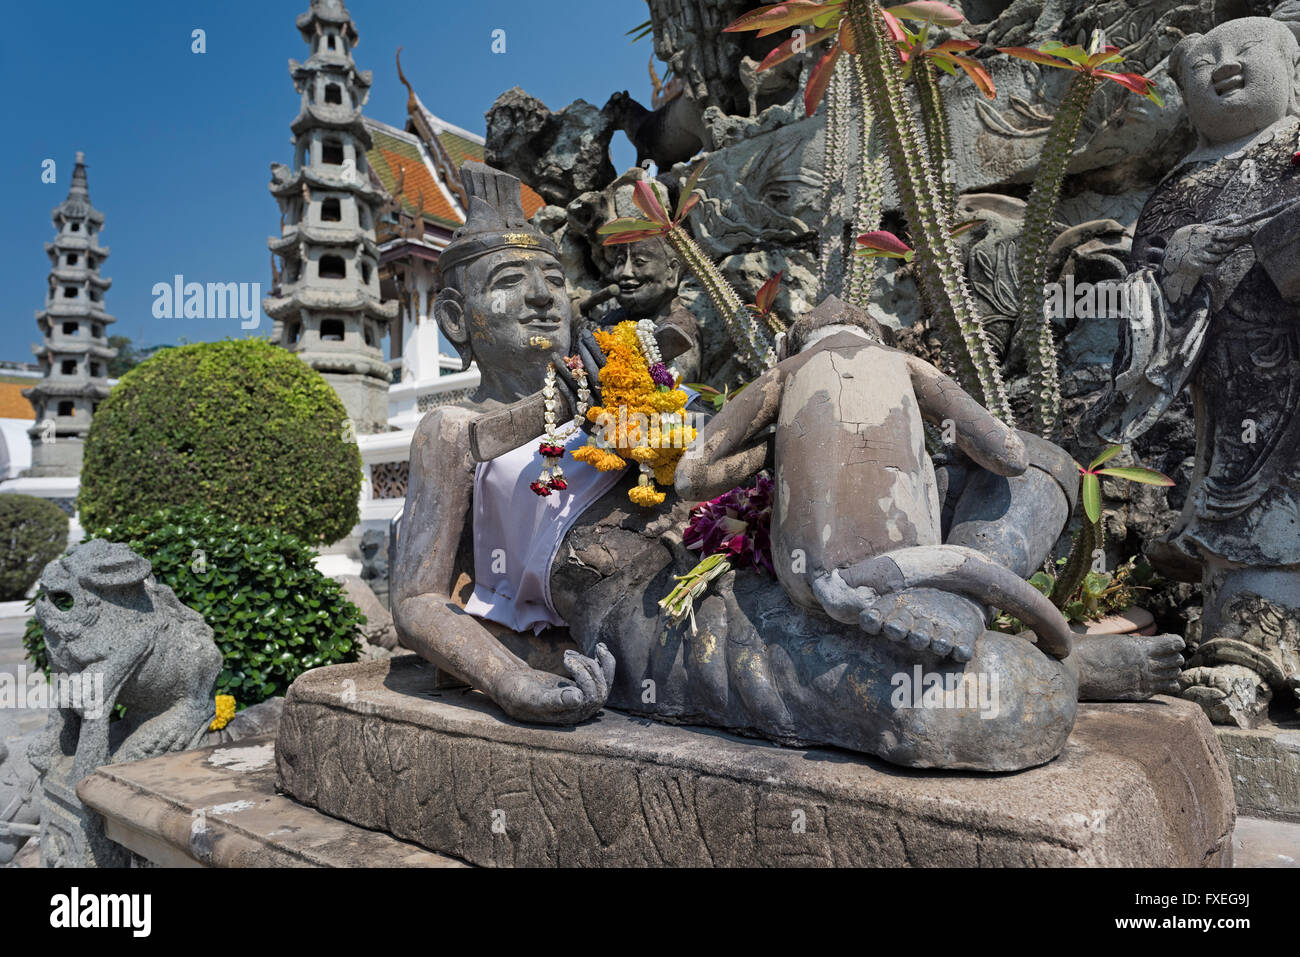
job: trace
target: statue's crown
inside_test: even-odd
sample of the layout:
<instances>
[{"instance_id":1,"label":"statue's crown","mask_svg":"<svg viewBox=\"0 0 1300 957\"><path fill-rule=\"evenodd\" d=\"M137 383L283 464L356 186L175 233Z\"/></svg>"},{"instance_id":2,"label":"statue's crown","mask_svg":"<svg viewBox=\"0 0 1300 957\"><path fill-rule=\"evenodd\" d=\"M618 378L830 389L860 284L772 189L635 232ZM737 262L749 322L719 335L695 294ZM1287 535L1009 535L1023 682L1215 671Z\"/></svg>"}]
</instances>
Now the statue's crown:
<instances>
[{"instance_id":1,"label":"statue's crown","mask_svg":"<svg viewBox=\"0 0 1300 957\"><path fill-rule=\"evenodd\" d=\"M461 178L468 200L467 219L465 225L455 230L451 241L439 256L439 268L444 276L452 269L499 249L512 248L539 250L558 258L558 250L553 242L529 222L522 206L521 185L518 178L475 161L466 161L461 168Z\"/></svg>"}]
</instances>

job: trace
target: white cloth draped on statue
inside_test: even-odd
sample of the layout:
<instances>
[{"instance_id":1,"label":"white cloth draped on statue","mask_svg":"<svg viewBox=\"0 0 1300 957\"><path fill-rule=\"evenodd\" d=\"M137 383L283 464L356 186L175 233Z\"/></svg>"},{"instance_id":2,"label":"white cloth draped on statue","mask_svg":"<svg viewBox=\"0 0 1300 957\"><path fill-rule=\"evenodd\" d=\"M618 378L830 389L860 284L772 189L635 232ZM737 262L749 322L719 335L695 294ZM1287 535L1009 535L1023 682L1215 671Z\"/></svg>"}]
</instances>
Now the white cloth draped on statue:
<instances>
[{"instance_id":1,"label":"white cloth draped on statue","mask_svg":"<svg viewBox=\"0 0 1300 957\"><path fill-rule=\"evenodd\" d=\"M550 590L550 570L563 538L580 515L623 477L623 470L602 472L567 455L561 461L568 489L539 497L529 487L545 466L538 449L540 437L497 458L477 465L474 494L473 521L475 588L464 610L475 616L503 624L516 631L540 632L548 626L564 626L568 623L554 610ZM587 434L576 428L564 445L569 452L587 443Z\"/></svg>"}]
</instances>

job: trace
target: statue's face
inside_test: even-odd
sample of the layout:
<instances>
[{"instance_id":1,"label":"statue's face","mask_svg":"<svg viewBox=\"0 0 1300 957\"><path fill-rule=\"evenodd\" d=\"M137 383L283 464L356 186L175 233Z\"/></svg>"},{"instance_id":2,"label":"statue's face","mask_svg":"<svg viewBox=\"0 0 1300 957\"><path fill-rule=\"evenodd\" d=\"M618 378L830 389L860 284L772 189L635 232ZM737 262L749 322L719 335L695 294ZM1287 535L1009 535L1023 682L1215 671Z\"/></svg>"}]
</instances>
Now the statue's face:
<instances>
[{"instance_id":1,"label":"statue's face","mask_svg":"<svg viewBox=\"0 0 1300 957\"><path fill-rule=\"evenodd\" d=\"M618 303L636 317L652 317L676 295L680 271L677 261L671 254L665 242L660 239L652 239L615 247L613 278L619 286Z\"/></svg>"},{"instance_id":2,"label":"statue's face","mask_svg":"<svg viewBox=\"0 0 1300 957\"><path fill-rule=\"evenodd\" d=\"M1195 40L1182 65L1182 83L1190 119L1208 143L1229 143L1265 129L1288 115L1296 92L1295 44L1287 28L1278 22L1262 18L1244 18L1228 22Z\"/></svg>"},{"instance_id":3,"label":"statue's face","mask_svg":"<svg viewBox=\"0 0 1300 957\"><path fill-rule=\"evenodd\" d=\"M541 251L505 249L488 254L470 263L464 273L464 321L475 359L481 367L492 366L527 376L540 384L547 362L570 354L571 307L561 266L551 255ZM549 341L550 347L538 344L542 339Z\"/></svg>"}]
</instances>

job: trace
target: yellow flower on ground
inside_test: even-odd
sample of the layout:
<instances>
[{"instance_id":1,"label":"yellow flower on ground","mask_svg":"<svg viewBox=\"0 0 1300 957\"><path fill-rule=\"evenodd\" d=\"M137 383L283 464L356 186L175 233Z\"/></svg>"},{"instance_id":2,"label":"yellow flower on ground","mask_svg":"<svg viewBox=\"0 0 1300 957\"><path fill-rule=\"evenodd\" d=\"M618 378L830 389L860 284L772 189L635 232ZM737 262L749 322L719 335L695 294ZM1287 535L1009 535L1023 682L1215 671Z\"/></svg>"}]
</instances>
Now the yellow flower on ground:
<instances>
[{"instance_id":1,"label":"yellow flower on ground","mask_svg":"<svg viewBox=\"0 0 1300 957\"><path fill-rule=\"evenodd\" d=\"M225 727L234 716L236 712L236 702L233 696L217 694L215 698L215 717L209 727L209 731L218 731Z\"/></svg>"}]
</instances>

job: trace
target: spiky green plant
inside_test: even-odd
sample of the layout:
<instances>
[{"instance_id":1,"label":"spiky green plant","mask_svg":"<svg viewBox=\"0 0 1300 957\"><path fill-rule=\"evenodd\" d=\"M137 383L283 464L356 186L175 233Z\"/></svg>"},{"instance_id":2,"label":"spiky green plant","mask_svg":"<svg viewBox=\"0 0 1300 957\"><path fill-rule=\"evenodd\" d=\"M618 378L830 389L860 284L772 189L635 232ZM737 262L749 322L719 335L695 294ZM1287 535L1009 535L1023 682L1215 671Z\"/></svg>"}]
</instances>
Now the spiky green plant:
<instances>
[{"instance_id":1,"label":"spiky green plant","mask_svg":"<svg viewBox=\"0 0 1300 957\"><path fill-rule=\"evenodd\" d=\"M943 204L943 189L929 158L928 144L909 107L899 56L881 8L874 0L845 0L848 21L852 28L856 50L854 54L864 68L868 98L893 170L901 203L916 242L915 273L926 300L949 335L963 343L964 349L954 350L958 374L966 390L982 396L987 407L1010 425L1015 421L988 334L981 324L950 229L951 223Z\"/></svg>"},{"instance_id":2,"label":"spiky green plant","mask_svg":"<svg viewBox=\"0 0 1300 957\"><path fill-rule=\"evenodd\" d=\"M1151 82L1144 77L1104 70L1103 66L1123 59L1117 48L1106 46L1100 31L1095 31L1088 48L1048 42L1036 50L1028 48L1001 48L1001 52L1046 66L1072 70L1075 74L1055 115L1045 143L1027 207L1020 242L1020 310L1015 334L1023 339L1029 369L1034 385L1032 397L1033 428L1045 437L1051 438L1058 428L1062 408L1052 318L1046 314L1048 251L1056 233L1054 223L1061 192L1082 124L1096 90L1104 79L1112 80L1160 105L1162 101Z\"/></svg>"}]
</instances>

